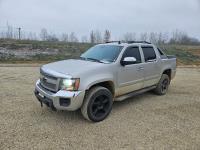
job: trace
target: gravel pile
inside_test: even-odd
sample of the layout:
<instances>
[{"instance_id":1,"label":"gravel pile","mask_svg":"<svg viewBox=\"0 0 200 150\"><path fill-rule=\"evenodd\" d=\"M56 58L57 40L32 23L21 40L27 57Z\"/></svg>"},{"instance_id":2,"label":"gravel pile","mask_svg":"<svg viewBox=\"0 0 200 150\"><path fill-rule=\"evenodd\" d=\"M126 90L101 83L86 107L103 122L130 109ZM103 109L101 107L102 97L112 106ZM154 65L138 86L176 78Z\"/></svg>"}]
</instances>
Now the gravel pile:
<instances>
[{"instance_id":1,"label":"gravel pile","mask_svg":"<svg viewBox=\"0 0 200 150\"><path fill-rule=\"evenodd\" d=\"M9 49L0 47L0 58L2 58L6 59L14 57L17 58L28 58L38 55L57 55L59 52L59 50L55 49L47 49L43 50L37 49L26 49L14 50Z\"/></svg>"}]
</instances>

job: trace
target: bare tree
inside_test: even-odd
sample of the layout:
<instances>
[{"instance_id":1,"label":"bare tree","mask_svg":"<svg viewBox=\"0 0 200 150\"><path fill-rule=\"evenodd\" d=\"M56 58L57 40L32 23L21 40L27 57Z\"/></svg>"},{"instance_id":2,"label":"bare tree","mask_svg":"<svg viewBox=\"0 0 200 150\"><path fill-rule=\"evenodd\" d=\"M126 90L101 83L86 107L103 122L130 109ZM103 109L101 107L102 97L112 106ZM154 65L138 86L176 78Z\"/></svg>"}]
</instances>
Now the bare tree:
<instances>
[{"instance_id":1,"label":"bare tree","mask_svg":"<svg viewBox=\"0 0 200 150\"><path fill-rule=\"evenodd\" d=\"M47 29L43 28L42 27L40 34L40 38L44 41L46 41L48 37L48 34Z\"/></svg>"},{"instance_id":2,"label":"bare tree","mask_svg":"<svg viewBox=\"0 0 200 150\"><path fill-rule=\"evenodd\" d=\"M11 26L7 23L7 27L6 38L12 39L13 37L13 27Z\"/></svg>"},{"instance_id":3,"label":"bare tree","mask_svg":"<svg viewBox=\"0 0 200 150\"><path fill-rule=\"evenodd\" d=\"M147 41L148 39L148 35L145 31L145 33L141 33L140 36L140 40L143 41Z\"/></svg>"},{"instance_id":4,"label":"bare tree","mask_svg":"<svg viewBox=\"0 0 200 150\"><path fill-rule=\"evenodd\" d=\"M169 41L169 33L167 32L166 31L163 35L163 42L166 43Z\"/></svg>"},{"instance_id":5,"label":"bare tree","mask_svg":"<svg viewBox=\"0 0 200 150\"><path fill-rule=\"evenodd\" d=\"M172 38L171 38L169 43L172 44L190 44L195 45L199 44L199 40L195 38L189 36L186 32L182 32L182 31L177 30L172 33Z\"/></svg>"},{"instance_id":6,"label":"bare tree","mask_svg":"<svg viewBox=\"0 0 200 150\"><path fill-rule=\"evenodd\" d=\"M69 42L78 42L78 38L77 38L75 33L73 32L71 32L69 36Z\"/></svg>"},{"instance_id":7,"label":"bare tree","mask_svg":"<svg viewBox=\"0 0 200 150\"><path fill-rule=\"evenodd\" d=\"M111 32L109 30L105 30L104 37L104 42L109 42L111 38Z\"/></svg>"},{"instance_id":8,"label":"bare tree","mask_svg":"<svg viewBox=\"0 0 200 150\"><path fill-rule=\"evenodd\" d=\"M63 33L61 37L61 41L66 42L70 41L69 40L69 38L68 34L64 33Z\"/></svg>"},{"instance_id":9,"label":"bare tree","mask_svg":"<svg viewBox=\"0 0 200 150\"><path fill-rule=\"evenodd\" d=\"M51 33L49 35L48 33L47 40L47 41L54 42L60 41L59 40L56 35L57 34Z\"/></svg>"},{"instance_id":10,"label":"bare tree","mask_svg":"<svg viewBox=\"0 0 200 150\"><path fill-rule=\"evenodd\" d=\"M25 31L21 31L20 39L27 39L27 35Z\"/></svg>"},{"instance_id":11,"label":"bare tree","mask_svg":"<svg viewBox=\"0 0 200 150\"><path fill-rule=\"evenodd\" d=\"M127 41L135 41L136 39L136 33L132 33L128 32L125 34L124 35L124 40Z\"/></svg>"},{"instance_id":12,"label":"bare tree","mask_svg":"<svg viewBox=\"0 0 200 150\"><path fill-rule=\"evenodd\" d=\"M158 42L158 38L157 33L153 32L151 32L149 36L149 41L152 43L156 44Z\"/></svg>"},{"instance_id":13,"label":"bare tree","mask_svg":"<svg viewBox=\"0 0 200 150\"><path fill-rule=\"evenodd\" d=\"M95 32L95 43L102 43L102 38L101 34L97 29Z\"/></svg>"},{"instance_id":14,"label":"bare tree","mask_svg":"<svg viewBox=\"0 0 200 150\"><path fill-rule=\"evenodd\" d=\"M30 32L29 31L27 39L29 40L33 40L33 34L34 33Z\"/></svg>"},{"instance_id":15,"label":"bare tree","mask_svg":"<svg viewBox=\"0 0 200 150\"><path fill-rule=\"evenodd\" d=\"M181 40L183 36L186 36L186 33L180 31L176 29L176 30L172 32L172 36L170 40L170 43L173 44L180 44Z\"/></svg>"},{"instance_id":16,"label":"bare tree","mask_svg":"<svg viewBox=\"0 0 200 150\"><path fill-rule=\"evenodd\" d=\"M96 39L95 38L95 34L93 30L92 30L90 34L90 41L91 43L95 43Z\"/></svg>"},{"instance_id":17,"label":"bare tree","mask_svg":"<svg viewBox=\"0 0 200 150\"><path fill-rule=\"evenodd\" d=\"M5 38L5 34L2 30L0 33L0 38Z\"/></svg>"},{"instance_id":18,"label":"bare tree","mask_svg":"<svg viewBox=\"0 0 200 150\"><path fill-rule=\"evenodd\" d=\"M87 36L82 36L81 39L82 44L83 43L87 43L88 41L88 40Z\"/></svg>"},{"instance_id":19,"label":"bare tree","mask_svg":"<svg viewBox=\"0 0 200 150\"><path fill-rule=\"evenodd\" d=\"M33 40L37 40L38 38L36 33L34 32L32 34L33 36Z\"/></svg>"},{"instance_id":20,"label":"bare tree","mask_svg":"<svg viewBox=\"0 0 200 150\"><path fill-rule=\"evenodd\" d=\"M158 39L157 43L160 44L164 44L164 38L162 33L161 31L158 35Z\"/></svg>"},{"instance_id":21,"label":"bare tree","mask_svg":"<svg viewBox=\"0 0 200 150\"><path fill-rule=\"evenodd\" d=\"M18 39L19 38L19 34L17 30L14 30L13 33L13 37L14 39Z\"/></svg>"}]
</instances>

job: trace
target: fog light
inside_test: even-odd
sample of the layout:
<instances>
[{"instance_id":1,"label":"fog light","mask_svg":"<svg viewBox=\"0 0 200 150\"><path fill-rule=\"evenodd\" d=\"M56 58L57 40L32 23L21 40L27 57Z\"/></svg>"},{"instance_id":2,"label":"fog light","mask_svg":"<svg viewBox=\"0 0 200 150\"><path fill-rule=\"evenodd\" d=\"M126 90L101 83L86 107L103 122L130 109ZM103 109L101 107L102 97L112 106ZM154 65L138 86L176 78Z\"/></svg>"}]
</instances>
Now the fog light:
<instances>
[{"instance_id":1,"label":"fog light","mask_svg":"<svg viewBox=\"0 0 200 150\"><path fill-rule=\"evenodd\" d=\"M60 105L61 106L62 106L66 107L70 105L70 98L61 98L59 99Z\"/></svg>"}]
</instances>

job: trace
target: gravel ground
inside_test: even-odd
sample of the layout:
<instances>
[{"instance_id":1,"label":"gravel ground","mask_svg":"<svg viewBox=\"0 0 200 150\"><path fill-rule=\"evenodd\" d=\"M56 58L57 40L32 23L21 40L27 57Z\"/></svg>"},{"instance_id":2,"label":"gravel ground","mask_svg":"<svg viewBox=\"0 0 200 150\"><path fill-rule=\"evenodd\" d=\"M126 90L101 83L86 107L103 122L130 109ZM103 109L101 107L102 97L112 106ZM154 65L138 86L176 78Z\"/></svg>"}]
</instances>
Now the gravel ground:
<instances>
[{"instance_id":1,"label":"gravel ground","mask_svg":"<svg viewBox=\"0 0 200 150\"><path fill-rule=\"evenodd\" d=\"M33 94L34 84L39 75L39 67L0 67L0 149L200 149L200 68L179 68L176 77L172 82L168 94L164 96L157 96L150 92L141 95L122 102L115 102L113 108L112 112L108 118L104 121L99 123L92 123L84 120L80 112L70 112L62 111L54 112L46 107L40 108L40 105Z\"/></svg>"}]
</instances>

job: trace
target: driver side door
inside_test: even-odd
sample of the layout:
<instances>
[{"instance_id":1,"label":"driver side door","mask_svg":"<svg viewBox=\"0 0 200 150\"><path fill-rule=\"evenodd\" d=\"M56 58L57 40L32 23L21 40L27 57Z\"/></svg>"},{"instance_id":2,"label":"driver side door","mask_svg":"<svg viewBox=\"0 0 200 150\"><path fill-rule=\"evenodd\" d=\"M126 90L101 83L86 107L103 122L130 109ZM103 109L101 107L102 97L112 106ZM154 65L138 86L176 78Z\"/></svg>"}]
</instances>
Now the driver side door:
<instances>
[{"instance_id":1,"label":"driver side door","mask_svg":"<svg viewBox=\"0 0 200 150\"><path fill-rule=\"evenodd\" d=\"M132 57L136 58L136 62L133 63L128 65L122 66L121 64L118 70L118 89L117 96L129 93L140 89L143 88L144 80L144 69L141 57L141 53L139 47L128 47L124 52L124 53L122 56L121 61L124 60L125 57Z\"/></svg>"}]
</instances>

